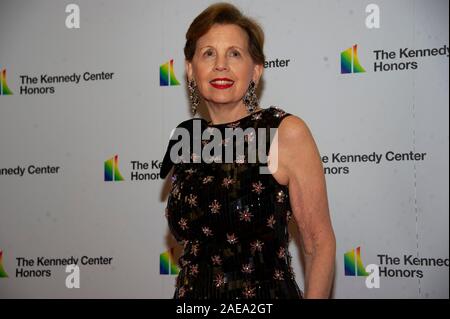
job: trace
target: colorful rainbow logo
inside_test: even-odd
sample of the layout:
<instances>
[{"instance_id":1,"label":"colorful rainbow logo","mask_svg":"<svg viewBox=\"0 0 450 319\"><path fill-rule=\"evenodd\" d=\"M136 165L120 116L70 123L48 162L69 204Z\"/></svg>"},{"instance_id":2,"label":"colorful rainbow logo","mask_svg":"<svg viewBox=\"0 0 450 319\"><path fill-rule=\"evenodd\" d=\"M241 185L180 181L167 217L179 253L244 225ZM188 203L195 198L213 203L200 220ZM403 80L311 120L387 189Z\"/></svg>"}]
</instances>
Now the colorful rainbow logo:
<instances>
[{"instance_id":1,"label":"colorful rainbow logo","mask_svg":"<svg viewBox=\"0 0 450 319\"><path fill-rule=\"evenodd\" d=\"M123 181L124 179L121 174L118 167L118 155L115 155L114 157L104 162L104 180L107 181Z\"/></svg>"},{"instance_id":2,"label":"colorful rainbow logo","mask_svg":"<svg viewBox=\"0 0 450 319\"><path fill-rule=\"evenodd\" d=\"M368 276L369 274L365 269L362 262L360 254L361 250L359 246L355 249L357 250L353 249L344 254L344 260L345 276ZM356 255L355 253L356 250Z\"/></svg>"},{"instance_id":3,"label":"colorful rainbow logo","mask_svg":"<svg viewBox=\"0 0 450 319\"><path fill-rule=\"evenodd\" d=\"M365 72L365 70L361 65L358 58L357 51L357 46L356 44L352 46L354 47L349 48L346 50L341 52L341 74L357 73L361 73Z\"/></svg>"},{"instance_id":4,"label":"colorful rainbow logo","mask_svg":"<svg viewBox=\"0 0 450 319\"><path fill-rule=\"evenodd\" d=\"M168 62L160 66L160 86L176 86L180 85L179 81L176 78L173 65L174 64L174 60L173 59Z\"/></svg>"},{"instance_id":5,"label":"colorful rainbow logo","mask_svg":"<svg viewBox=\"0 0 450 319\"><path fill-rule=\"evenodd\" d=\"M0 278L8 278L8 276L5 270L4 271L3 262L3 251L0 250Z\"/></svg>"},{"instance_id":6,"label":"colorful rainbow logo","mask_svg":"<svg viewBox=\"0 0 450 319\"><path fill-rule=\"evenodd\" d=\"M165 275L176 275L180 272L179 268L174 260L174 248L172 248L161 254L160 255L160 274Z\"/></svg>"},{"instance_id":7,"label":"colorful rainbow logo","mask_svg":"<svg viewBox=\"0 0 450 319\"><path fill-rule=\"evenodd\" d=\"M4 70L0 71L0 95L11 95L13 94L11 90L9 88L6 81L6 69L2 69Z\"/></svg>"}]
</instances>

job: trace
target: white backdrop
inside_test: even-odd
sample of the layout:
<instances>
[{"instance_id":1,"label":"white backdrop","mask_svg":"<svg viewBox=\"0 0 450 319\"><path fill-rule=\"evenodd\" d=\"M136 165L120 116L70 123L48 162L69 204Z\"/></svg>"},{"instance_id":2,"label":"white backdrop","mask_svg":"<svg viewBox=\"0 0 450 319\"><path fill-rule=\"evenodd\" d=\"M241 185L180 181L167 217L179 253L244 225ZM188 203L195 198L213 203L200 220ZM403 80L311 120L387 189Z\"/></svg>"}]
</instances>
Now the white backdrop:
<instances>
[{"instance_id":1,"label":"white backdrop","mask_svg":"<svg viewBox=\"0 0 450 319\"><path fill-rule=\"evenodd\" d=\"M169 233L164 213L169 184L157 176L171 130L180 122L190 117L185 81L183 49L186 31L191 21L213 1L74 1L80 8L80 29L69 29L65 26L69 1L23 1L1 0L0 23L0 210L0 298L172 298L179 248ZM261 23L265 31L267 64L261 96L261 107L277 105L303 119L311 129L324 161L331 215L337 239L336 277L333 298L449 298L449 184L448 173L449 135L448 0L391 0L363 1L357 0L231 1ZM360 261L359 274L364 275L361 267L376 263L380 271L380 287L368 289L364 277L346 274L344 268L354 269L355 258ZM76 261L79 267L80 288L67 289L65 265ZM353 73L341 73L341 53L357 44ZM291 250L299 287L304 286L297 241L293 240ZM173 64L172 74L181 85L161 86L160 78L168 79L160 67L171 60ZM379 8L380 28L367 28L366 18L376 13L365 10L371 2ZM359 247L360 258L346 254ZM297 239L295 224L291 224L293 236ZM358 61L365 72L358 72Z\"/></svg>"}]
</instances>

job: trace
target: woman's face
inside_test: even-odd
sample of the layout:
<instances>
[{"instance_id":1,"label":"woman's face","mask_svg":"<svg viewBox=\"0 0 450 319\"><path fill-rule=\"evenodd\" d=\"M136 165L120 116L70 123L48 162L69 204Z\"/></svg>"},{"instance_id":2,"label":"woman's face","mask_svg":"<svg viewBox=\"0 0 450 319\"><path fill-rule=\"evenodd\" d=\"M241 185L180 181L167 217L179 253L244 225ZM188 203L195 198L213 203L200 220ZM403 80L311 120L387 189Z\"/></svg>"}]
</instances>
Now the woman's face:
<instances>
[{"instance_id":1,"label":"woman's face","mask_svg":"<svg viewBox=\"0 0 450 319\"><path fill-rule=\"evenodd\" d=\"M248 48L248 36L246 32L238 26L229 24L225 25L216 24L204 35L198 39L194 56L191 62L186 61L186 71L189 79L195 79L200 93L207 103L218 104L235 104L241 102L252 79L258 84L264 66L255 64L250 55Z\"/></svg>"}]
</instances>

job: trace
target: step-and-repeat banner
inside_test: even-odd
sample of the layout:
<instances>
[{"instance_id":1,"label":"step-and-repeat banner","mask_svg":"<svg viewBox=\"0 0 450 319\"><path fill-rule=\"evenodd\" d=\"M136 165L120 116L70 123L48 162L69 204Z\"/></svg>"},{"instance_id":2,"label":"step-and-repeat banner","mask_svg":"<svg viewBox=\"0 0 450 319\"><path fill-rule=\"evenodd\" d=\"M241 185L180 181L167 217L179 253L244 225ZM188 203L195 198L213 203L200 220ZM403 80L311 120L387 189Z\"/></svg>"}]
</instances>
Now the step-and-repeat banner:
<instances>
[{"instance_id":1,"label":"step-and-repeat banner","mask_svg":"<svg viewBox=\"0 0 450 319\"><path fill-rule=\"evenodd\" d=\"M180 122L190 118L183 51L186 31L192 20L213 1L89 1L26 1L2 0L0 7L0 298L172 298L180 248L168 230L164 209L171 181L161 179L158 173L171 131ZM321 154L326 178L331 215L337 239L336 277L333 290L333 298L449 298L449 2L445 0L323 0L243 1L232 2L262 24L266 37L266 61L260 100L262 107L277 106L302 118L311 129ZM298 232L292 219L290 248L299 287L304 287Z\"/></svg>"}]
</instances>

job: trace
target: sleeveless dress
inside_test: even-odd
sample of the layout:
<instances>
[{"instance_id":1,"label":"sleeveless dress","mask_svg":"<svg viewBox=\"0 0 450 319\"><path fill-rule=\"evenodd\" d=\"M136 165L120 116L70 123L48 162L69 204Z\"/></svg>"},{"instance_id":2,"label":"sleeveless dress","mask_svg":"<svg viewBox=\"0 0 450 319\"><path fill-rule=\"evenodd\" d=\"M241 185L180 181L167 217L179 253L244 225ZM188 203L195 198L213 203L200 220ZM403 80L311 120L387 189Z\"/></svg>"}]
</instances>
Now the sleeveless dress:
<instances>
[{"instance_id":1,"label":"sleeveless dress","mask_svg":"<svg viewBox=\"0 0 450 319\"><path fill-rule=\"evenodd\" d=\"M197 163L193 162L195 157L202 157L194 152L194 143L199 141L193 138L189 139L189 160L184 156L179 156L179 162L170 160L170 148L182 138L171 139L161 166L160 174L163 179L174 165L171 183L171 187L165 211L171 233L184 248L182 255L178 261L180 271L176 280L174 298L197 299L302 299L303 295L296 282L291 264L291 257L288 250L289 236L287 225L292 216L288 190L287 186L279 184L270 173L260 174L260 166L267 166L266 162L262 163L258 155L254 161L250 161L249 144L260 146L253 139L259 140L258 128L266 132L266 137L270 137L269 128L278 128L281 120L290 114L278 107L262 108L234 122L211 125L203 119L196 118L182 122L177 128L183 127L192 134L195 126L201 127L201 131L217 129L222 135L222 162L205 162L203 158ZM236 155L234 151L233 160L225 163L225 148L232 140L225 138L225 128L254 129L253 133L245 135L244 143L244 154ZM266 138L266 149L264 155L268 155L271 139ZM201 141L201 151L213 137ZM239 144L232 142L235 151ZM218 158L212 155L210 159Z\"/></svg>"}]
</instances>

